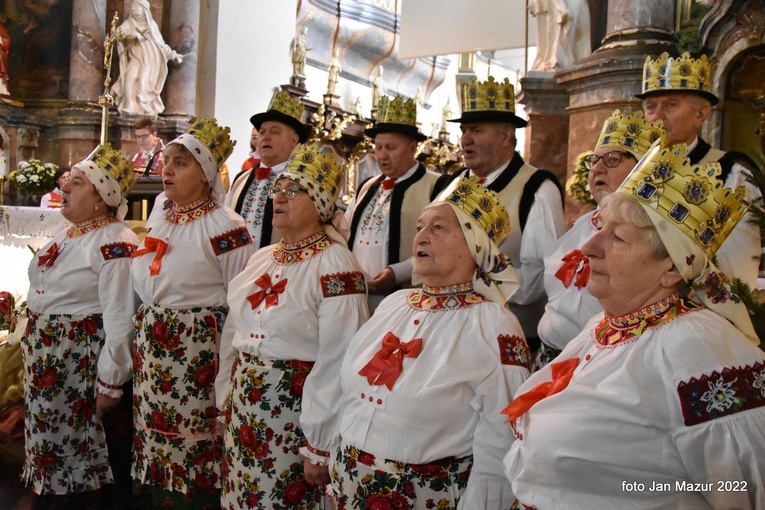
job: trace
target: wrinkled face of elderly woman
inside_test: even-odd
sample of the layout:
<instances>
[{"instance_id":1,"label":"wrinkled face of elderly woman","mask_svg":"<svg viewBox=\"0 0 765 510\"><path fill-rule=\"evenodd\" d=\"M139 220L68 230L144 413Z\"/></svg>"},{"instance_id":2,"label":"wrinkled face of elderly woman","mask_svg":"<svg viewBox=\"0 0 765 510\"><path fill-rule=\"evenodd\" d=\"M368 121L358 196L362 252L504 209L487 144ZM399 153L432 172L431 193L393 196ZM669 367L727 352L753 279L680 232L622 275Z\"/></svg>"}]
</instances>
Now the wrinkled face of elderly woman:
<instances>
[{"instance_id":1,"label":"wrinkled face of elderly woman","mask_svg":"<svg viewBox=\"0 0 765 510\"><path fill-rule=\"evenodd\" d=\"M171 144L164 151L163 187L168 199L173 200L177 205L182 206L190 204L199 199L208 195L210 186L200 164L186 148L178 144Z\"/></svg>"},{"instance_id":2,"label":"wrinkled face of elderly woman","mask_svg":"<svg viewBox=\"0 0 765 510\"><path fill-rule=\"evenodd\" d=\"M582 251L589 260L591 274L587 289L600 303L609 315L618 316L631 313L668 297L677 290L681 278L652 227L641 206L628 197L616 194L605 199L599 218L600 230L582 246ZM611 198L616 198L623 202L612 208ZM634 209L625 200L630 202L638 209Z\"/></svg>"},{"instance_id":3,"label":"wrinkled face of elderly woman","mask_svg":"<svg viewBox=\"0 0 765 510\"><path fill-rule=\"evenodd\" d=\"M585 165L589 166L588 183L593 199L599 204L605 193L614 193L630 172L637 162L634 156L630 153L615 147L602 147L594 151L595 157L590 157L585 160Z\"/></svg>"},{"instance_id":4,"label":"wrinkled face of elderly woman","mask_svg":"<svg viewBox=\"0 0 765 510\"><path fill-rule=\"evenodd\" d=\"M273 200L273 218L272 223L273 227L280 231L285 243L296 243L323 230L318 212L308 192L296 182L286 177L282 177L276 181L269 193Z\"/></svg>"},{"instance_id":5,"label":"wrinkled face of elderly woman","mask_svg":"<svg viewBox=\"0 0 765 510\"><path fill-rule=\"evenodd\" d=\"M69 221L73 223L80 223L106 213L107 211L106 205L94 186L83 171L77 168L73 168L71 172L71 178L61 186L62 198L61 214Z\"/></svg>"},{"instance_id":6,"label":"wrinkled face of elderly woman","mask_svg":"<svg viewBox=\"0 0 765 510\"><path fill-rule=\"evenodd\" d=\"M413 266L414 272L421 276L424 284L431 287L442 287L459 284L471 281L476 265L474 258L464 236L456 214L449 204L442 203L425 208L418 219L416 227L417 231L414 241L414 261Z\"/></svg>"}]
</instances>

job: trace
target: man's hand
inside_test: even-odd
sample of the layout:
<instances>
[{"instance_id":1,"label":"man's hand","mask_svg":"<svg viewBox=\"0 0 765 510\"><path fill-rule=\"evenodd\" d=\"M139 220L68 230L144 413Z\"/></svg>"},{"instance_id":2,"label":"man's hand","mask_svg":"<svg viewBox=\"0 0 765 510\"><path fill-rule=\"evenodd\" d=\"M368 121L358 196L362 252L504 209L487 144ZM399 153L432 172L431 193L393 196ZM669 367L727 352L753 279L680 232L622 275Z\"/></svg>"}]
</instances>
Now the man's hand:
<instances>
[{"instance_id":1,"label":"man's hand","mask_svg":"<svg viewBox=\"0 0 765 510\"><path fill-rule=\"evenodd\" d=\"M313 463L307 458L303 457L304 474L307 483L316 486L323 486L329 483L330 481L328 466L317 465Z\"/></svg>"},{"instance_id":2,"label":"man's hand","mask_svg":"<svg viewBox=\"0 0 765 510\"><path fill-rule=\"evenodd\" d=\"M382 294L387 294L396 284L395 274L390 267L386 267L376 274L371 280L367 281L367 285L369 293Z\"/></svg>"}]
</instances>

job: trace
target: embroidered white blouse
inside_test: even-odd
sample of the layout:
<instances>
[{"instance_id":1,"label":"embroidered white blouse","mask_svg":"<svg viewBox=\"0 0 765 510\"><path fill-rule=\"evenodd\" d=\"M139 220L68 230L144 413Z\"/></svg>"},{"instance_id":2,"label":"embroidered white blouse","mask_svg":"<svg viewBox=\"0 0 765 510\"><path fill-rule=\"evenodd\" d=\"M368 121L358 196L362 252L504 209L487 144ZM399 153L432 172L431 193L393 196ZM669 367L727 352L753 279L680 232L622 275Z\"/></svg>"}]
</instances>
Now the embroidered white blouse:
<instances>
[{"instance_id":1,"label":"embroidered white blouse","mask_svg":"<svg viewBox=\"0 0 765 510\"><path fill-rule=\"evenodd\" d=\"M230 390L231 368L240 351L266 359L310 361L315 364L306 380L303 391L301 427L309 444L316 450L329 451L340 409L338 372L343 355L352 336L368 318L365 281L357 263L349 250L321 233L295 245L281 243L260 249L252 256L244 270L231 282L228 298L230 309L221 339L220 370L215 384L218 408L222 410ZM249 298L253 298L258 304L254 306Z\"/></svg>"},{"instance_id":2,"label":"embroidered white blouse","mask_svg":"<svg viewBox=\"0 0 765 510\"><path fill-rule=\"evenodd\" d=\"M178 213L171 210L153 226L139 248L139 252L146 247L147 239L154 238L167 243L167 250L161 258L159 272L155 275L150 275L150 267L158 257L156 252L147 253L133 258L133 283L142 303L174 309L186 309L196 307L218 307L226 305L226 293L229 283L245 266L254 249L242 219L233 210L210 201L183 213Z\"/></svg>"},{"instance_id":3,"label":"embroidered white blouse","mask_svg":"<svg viewBox=\"0 0 765 510\"><path fill-rule=\"evenodd\" d=\"M474 462L467 489L461 501L463 508L509 508L515 500L506 479L501 476L501 460L513 440L512 432L500 413L529 374L530 354L518 321L505 309L473 292L470 284L445 289L401 290L387 297L369 320L354 337L347 351L340 373L342 389L341 415L338 433L344 442L383 458L409 463L422 464L452 456L459 458L473 454ZM380 349L383 339L390 332L404 343L421 337L422 347L417 358L403 358L403 369L390 391L385 385L372 385L359 372Z\"/></svg>"},{"instance_id":4,"label":"embroidered white blouse","mask_svg":"<svg viewBox=\"0 0 765 510\"><path fill-rule=\"evenodd\" d=\"M586 281L580 282L578 287L577 279L582 275L584 261L577 264L576 259L571 263L576 265L572 269L568 286L556 275L566 263L562 259L576 250L581 250L582 245L596 232L593 218L595 210L583 215L574 222L573 226L550 247L544 258L544 287L547 298L544 314L538 326L538 336L546 345L561 350L575 337L580 333L591 318L603 310L601 304L586 290Z\"/></svg>"},{"instance_id":5,"label":"embroidered white blouse","mask_svg":"<svg viewBox=\"0 0 765 510\"><path fill-rule=\"evenodd\" d=\"M538 385L552 380L552 371L559 362L579 358L571 380L561 392L540 400L515 422L518 437L504 461L505 471L521 504L540 509L587 508L666 508L694 510L708 508L765 508L765 426L765 355L726 320L708 309L682 310L670 312L676 318L660 320L637 336L624 335L597 316L554 362L533 374L518 392L519 397ZM628 317L612 322L621 328L635 322ZM658 303L655 309L667 309L666 304Z\"/></svg>"},{"instance_id":6,"label":"embroidered white blouse","mask_svg":"<svg viewBox=\"0 0 765 510\"><path fill-rule=\"evenodd\" d=\"M130 255L137 247L138 239L125 223L102 216L91 221L69 227L56 236L33 257L28 270L30 285L27 301L29 311L44 314L63 314L84 316L102 313L106 340L98 361L99 392L114 397L122 396L119 387L132 376L133 316L136 309L136 297L132 288Z\"/></svg>"}]
</instances>

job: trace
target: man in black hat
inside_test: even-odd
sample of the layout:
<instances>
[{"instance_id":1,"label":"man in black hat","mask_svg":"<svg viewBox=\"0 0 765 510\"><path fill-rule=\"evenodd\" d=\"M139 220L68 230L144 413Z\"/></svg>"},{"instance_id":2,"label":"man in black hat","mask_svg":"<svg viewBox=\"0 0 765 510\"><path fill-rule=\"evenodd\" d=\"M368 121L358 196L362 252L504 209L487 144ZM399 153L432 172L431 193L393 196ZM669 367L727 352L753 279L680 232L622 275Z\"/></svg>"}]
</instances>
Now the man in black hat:
<instances>
[{"instance_id":1,"label":"man in black hat","mask_svg":"<svg viewBox=\"0 0 765 510\"><path fill-rule=\"evenodd\" d=\"M467 168L454 174L441 176L433 193L439 192L457 176L476 176L482 185L498 193L510 216L511 232L499 248L510 258L520 280L520 287L510 300L508 307L517 317L523 328L527 342L532 349L538 348L537 325L543 313L546 300L543 283L544 262L543 253L565 230L562 188L556 177L548 171L535 168L525 163L516 149L515 129L526 127L527 121L515 115L513 87L506 78L501 84L490 76L487 82L480 83L474 78L462 85L462 116L448 122L459 122L462 134L460 142Z\"/></svg>"},{"instance_id":2,"label":"man in black hat","mask_svg":"<svg viewBox=\"0 0 765 510\"><path fill-rule=\"evenodd\" d=\"M268 191L286 167L287 162L297 144L306 142L311 128L301 122L304 109L298 98L292 96L284 90L275 94L267 111L252 116L250 121L259 132L259 149L260 161L258 165L237 175L224 202L245 219L254 244L259 248L278 242L281 237L280 233L272 228L273 205L272 200L268 198Z\"/></svg>"},{"instance_id":3,"label":"man in black hat","mask_svg":"<svg viewBox=\"0 0 765 510\"><path fill-rule=\"evenodd\" d=\"M400 97L390 98L384 97L380 99L379 115L380 123L364 132L374 139L375 159L382 174L364 181L346 211L346 217L351 225L351 233L348 245L358 260L367 277L370 313L390 293L399 288L412 286L412 266L411 261L417 219L425 206L429 203L432 190L439 176L428 171L415 158L418 144L427 138L418 131L416 124L416 104L410 99L405 101Z\"/></svg>"},{"instance_id":4,"label":"man in black hat","mask_svg":"<svg viewBox=\"0 0 765 510\"><path fill-rule=\"evenodd\" d=\"M746 201L752 202L761 196L761 192L746 179L746 174L751 171L759 171L756 164L745 154L738 152L726 152L713 148L697 134L719 99L711 92L712 78L711 65L706 56L694 60L687 51L679 57L670 57L667 52L654 59L647 57L644 66L642 93L635 96L642 99L646 121L662 120L670 145L685 143L689 149L687 155L693 165L718 161L722 168L721 179L726 187L734 189L738 186L746 186ZM751 213L747 214L734 229L716 254L718 266L727 276L740 278L752 288L756 288L759 265L757 258L761 252L761 240L759 227L754 223L747 221Z\"/></svg>"}]
</instances>

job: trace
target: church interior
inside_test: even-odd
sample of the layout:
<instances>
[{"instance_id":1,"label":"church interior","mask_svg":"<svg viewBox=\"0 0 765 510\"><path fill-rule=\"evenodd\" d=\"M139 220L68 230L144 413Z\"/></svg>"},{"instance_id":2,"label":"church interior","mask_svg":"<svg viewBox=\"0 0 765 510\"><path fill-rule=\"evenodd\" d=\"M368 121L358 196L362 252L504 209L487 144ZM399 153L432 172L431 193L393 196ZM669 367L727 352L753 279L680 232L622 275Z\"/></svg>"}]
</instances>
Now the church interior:
<instances>
[{"instance_id":1,"label":"church interior","mask_svg":"<svg viewBox=\"0 0 765 510\"><path fill-rule=\"evenodd\" d=\"M762 170L765 164L765 0L570 0L550 2L535 0L201 0L0 0L0 267L0 289L23 299L30 285L25 271L34 253L67 223L56 209L39 209L42 190L24 186L13 175L27 160L69 169L103 142L131 156L141 151L135 122L150 118L165 144L180 135L199 117L215 117L237 143L226 163L231 181L250 154L251 116L266 109L274 93L284 91L304 105L303 122L311 127L309 139L341 160L345 180L340 193L341 208L347 206L364 181L381 173L374 160L374 141L363 133L379 121L380 97L398 96L414 101L418 128L427 138L418 146L417 161L441 175L464 168L459 124L451 122L464 109L461 87L471 79L507 81L513 86L516 114L528 121L528 126L517 130L518 150L528 164L551 171L566 191L564 199L567 226L594 206L578 169L581 154L592 149L603 124L616 108L626 113L640 110L643 67L647 56L691 54L707 56L711 64L711 92L719 99L699 135L714 147L746 154ZM6 508L30 508L26 493L14 484L23 455L23 440L6 430L0 438L0 500L15 502ZM146 234L146 222L162 188L162 178L149 172L139 168L128 202L128 223L139 236ZM150 9L148 28L134 37L157 39L159 49L137 64L125 43L132 25L143 23L133 12L135 3L145 3ZM765 265L761 265L758 286L750 295L758 314L765 314ZM565 24L555 19L555 4L563 5ZM151 102L135 100L148 92L154 96Z\"/></svg>"}]
</instances>

